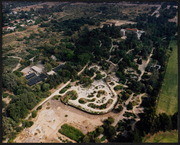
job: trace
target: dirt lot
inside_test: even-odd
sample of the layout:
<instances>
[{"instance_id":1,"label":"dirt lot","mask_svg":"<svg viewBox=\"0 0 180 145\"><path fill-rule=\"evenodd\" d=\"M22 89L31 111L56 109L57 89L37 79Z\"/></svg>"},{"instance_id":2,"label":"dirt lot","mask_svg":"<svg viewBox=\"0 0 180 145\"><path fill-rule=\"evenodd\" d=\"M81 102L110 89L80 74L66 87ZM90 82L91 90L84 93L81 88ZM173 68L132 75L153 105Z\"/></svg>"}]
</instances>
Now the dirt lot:
<instances>
[{"instance_id":1,"label":"dirt lot","mask_svg":"<svg viewBox=\"0 0 180 145\"><path fill-rule=\"evenodd\" d=\"M102 120L103 120L110 116L115 117L119 116L118 115L111 112L107 114L103 115L92 115L79 110L67 105L65 105L59 101L55 100L51 100L45 104L44 104L42 109L39 111L38 115L34 120L33 118L34 124L34 125L29 128L23 130L19 135L14 141L18 143L44 142L63 142L57 138L62 135L58 132L62 124L67 123L79 129L85 134L90 131L92 131L98 126L102 124Z\"/></svg>"}]
</instances>

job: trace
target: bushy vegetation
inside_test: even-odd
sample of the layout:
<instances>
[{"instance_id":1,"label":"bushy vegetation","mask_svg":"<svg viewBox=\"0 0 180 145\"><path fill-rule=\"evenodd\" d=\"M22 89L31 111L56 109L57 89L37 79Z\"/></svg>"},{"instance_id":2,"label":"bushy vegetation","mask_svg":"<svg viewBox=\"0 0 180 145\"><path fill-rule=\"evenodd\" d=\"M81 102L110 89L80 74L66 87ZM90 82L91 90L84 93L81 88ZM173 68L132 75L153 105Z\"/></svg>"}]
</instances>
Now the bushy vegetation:
<instances>
[{"instance_id":1,"label":"bushy vegetation","mask_svg":"<svg viewBox=\"0 0 180 145\"><path fill-rule=\"evenodd\" d=\"M89 103L88 106L95 109L104 109L108 107L106 106L110 104L114 101L111 99L110 98L107 102L101 105L97 105L93 103Z\"/></svg>"},{"instance_id":2,"label":"bushy vegetation","mask_svg":"<svg viewBox=\"0 0 180 145\"><path fill-rule=\"evenodd\" d=\"M123 88L122 85L118 85L114 87L114 90L117 91L122 89Z\"/></svg>"},{"instance_id":3,"label":"bushy vegetation","mask_svg":"<svg viewBox=\"0 0 180 145\"><path fill-rule=\"evenodd\" d=\"M68 91L61 99L64 103L66 103L70 100L76 100L78 96L77 92L73 90L72 91Z\"/></svg>"}]
</instances>

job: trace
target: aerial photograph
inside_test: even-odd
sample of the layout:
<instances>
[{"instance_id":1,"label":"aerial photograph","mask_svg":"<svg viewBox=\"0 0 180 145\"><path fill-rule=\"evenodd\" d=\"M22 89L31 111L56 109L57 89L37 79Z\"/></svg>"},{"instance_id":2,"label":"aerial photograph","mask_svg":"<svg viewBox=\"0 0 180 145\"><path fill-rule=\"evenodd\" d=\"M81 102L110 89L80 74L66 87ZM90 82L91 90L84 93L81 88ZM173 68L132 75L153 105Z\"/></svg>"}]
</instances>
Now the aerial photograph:
<instances>
[{"instance_id":1,"label":"aerial photograph","mask_svg":"<svg viewBox=\"0 0 180 145\"><path fill-rule=\"evenodd\" d=\"M9 143L122 143L178 143L178 1L172 1L121 1L111 2L105 1L94 2L78 1L13 1L3 0L2 5L2 98L2 113L1 117L2 123L2 143Z\"/></svg>"}]
</instances>

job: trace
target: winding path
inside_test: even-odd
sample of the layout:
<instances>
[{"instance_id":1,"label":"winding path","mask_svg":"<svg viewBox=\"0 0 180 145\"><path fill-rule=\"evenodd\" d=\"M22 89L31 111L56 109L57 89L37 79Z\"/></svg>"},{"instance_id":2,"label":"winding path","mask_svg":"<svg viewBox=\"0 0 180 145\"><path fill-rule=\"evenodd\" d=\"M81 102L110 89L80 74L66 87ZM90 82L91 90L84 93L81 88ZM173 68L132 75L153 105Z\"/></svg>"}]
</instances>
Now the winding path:
<instances>
[{"instance_id":1,"label":"winding path","mask_svg":"<svg viewBox=\"0 0 180 145\"><path fill-rule=\"evenodd\" d=\"M153 47L151 52L149 56L148 57L147 61L143 64L139 65L138 69L142 72L141 73L138 79L138 81L140 81L142 76L143 76L144 73L146 68L148 65L153 54L153 52L155 48Z\"/></svg>"},{"instance_id":2,"label":"winding path","mask_svg":"<svg viewBox=\"0 0 180 145\"><path fill-rule=\"evenodd\" d=\"M20 68L21 65L20 62L22 59L21 57L15 56L7 56L10 57L14 58L19 59L19 61L17 65L16 66L12 71L13 72Z\"/></svg>"}]
</instances>

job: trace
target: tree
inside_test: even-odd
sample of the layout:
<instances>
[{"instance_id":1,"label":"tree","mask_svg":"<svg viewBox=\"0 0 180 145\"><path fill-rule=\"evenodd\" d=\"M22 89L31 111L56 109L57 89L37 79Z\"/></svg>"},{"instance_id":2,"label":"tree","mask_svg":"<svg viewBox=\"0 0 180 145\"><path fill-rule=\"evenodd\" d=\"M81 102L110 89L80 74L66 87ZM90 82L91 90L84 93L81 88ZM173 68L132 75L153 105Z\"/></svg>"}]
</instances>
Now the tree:
<instances>
[{"instance_id":1,"label":"tree","mask_svg":"<svg viewBox=\"0 0 180 145\"><path fill-rule=\"evenodd\" d=\"M119 105L118 108L114 109L116 110L114 111L121 112L123 109L122 105Z\"/></svg>"},{"instance_id":2,"label":"tree","mask_svg":"<svg viewBox=\"0 0 180 145\"><path fill-rule=\"evenodd\" d=\"M11 91L17 90L16 89L18 85L17 82L18 79L16 75L12 73L5 73L7 74L3 74L2 77L2 84L3 88L5 88Z\"/></svg>"},{"instance_id":3,"label":"tree","mask_svg":"<svg viewBox=\"0 0 180 145\"><path fill-rule=\"evenodd\" d=\"M107 130L106 129L106 134L109 139L113 139L115 137L116 133L115 127L113 126L109 126Z\"/></svg>"},{"instance_id":4,"label":"tree","mask_svg":"<svg viewBox=\"0 0 180 145\"><path fill-rule=\"evenodd\" d=\"M84 87L85 87L89 86L92 82L93 81L89 78L91 77L82 77L79 82L81 85L82 83Z\"/></svg>"},{"instance_id":5,"label":"tree","mask_svg":"<svg viewBox=\"0 0 180 145\"><path fill-rule=\"evenodd\" d=\"M48 72L52 70L52 67L50 63L45 63L44 67L45 65L45 71Z\"/></svg>"},{"instance_id":6,"label":"tree","mask_svg":"<svg viewBox=\"0 0 180 145\"><path fill-rule=\"evenodd\" d=\"M22 125L22 126L27 127L27 128L32 126L34 124L33 121L31 121L23 120Z\"/></svg>"},{"instance_id":7,"label":"tree","mask_svg":"<svg viewBox=\"0 0 180 145\"><path fill-rule=\"evenodd\" d=\"M108 124L110 124L114 123L114 118L110 117L108 117L104 122Z\"/></svg>"},{"instance_id":8,"label":"tree","mask_svg":"<svg viewBox=\"0 0 180 145\"><path fill-rule=\"evenodd\" d=\"M35 109L32 113L32 118L35 118L37 115L37 111Z\"/></svg>"},{"instance_id":9,"label":"tree","mask_svg":"<svg viewBox=\"0 0 180 145\"><path fill-rule=\"evenodd\" d=\"M127 110L132 110L133 108L132 102L128 102L130 103L126 106L127 108Z\"/></svg>"},{"instance_id":10,"label":"tree","mask_svg":"<svg viewBox=\"0 0 180 145\"><path fill-rule=\"evenodd\" d=\"M101 140L97 137L94 139L95 143L101 143Z\"/></svg>"},{"instance_id":11,"label":"tree","mask_svg":"<svg viewBox=\"0 0 180 145\"><path fill-rule=\"evenodd\" d=\"M16 132L14 129L15 125L16 127L16 122L10 118L8 117L4 117L3 115L2 120L2 129L3 127L2 131L3 139L9 138L13 138Z\"/></svg>"},{"instance_id":12,"label":"tree","mask_svg":"<svg viewBox=\"0 0 180 145\"><path fill-rule=\"evenodd\" d=\"M102 134L104 132L104 128L100 126L97 128L97 132L100 134Z\"/></svg>"},{"instance_id":13,"label":"tree","mask_svg":"<svg viewBox=\"0 0 180 145\"><path fill-rule=\"evenodd\" d=\"M158 118L159 116L159 120L160 124L159 123L160 130L164 131L169 130L173 129L172 128L172 122L170 116L166 115L168 114L162 113L163 114L159 114Z\"/></svg>"},{"instance_id":14,"label":"tree","mask_svg":"<svg viewBox=\"0 0 180 145\"><path fill-rule=\"evenodd\" d=\"M103 75L100 74L102 73L97 73L95 78L93 79L98 80L102 79Z\"/></svg>"},{"instance_id":15,"label":"tree","mask_svg":"<svg viewBox=\"0 0 180 145\"><path fill-rule=\"evenodd\" d=\"M177 129L178 125L178 112L177 112L173 114L171 118L172 122L172 129Z\"/></svg>"},{"instance_id":16,"label":"tree","mask_svg":"<svg viewBox=\"0 0 180 145\"><path fill-rule=\"evenodd\" d=\"M90 61L91 57L91 55L87 53L83 53L79 55L78 56L78 60L81 64L85 64Z\"/></svg>"},{"instance_id":17,"label":"tree","mask_svg":"<svg viewBox=\"0 0 180 145\"><path fill-rule=\"evenodd\" d=\"M90 141L90 137L87 135L85 135L83 139L83 143L89 143Z\"/></svg>"},{"instance_id":18,"label":"tree","mask_svg":"<svg viewBox=\"0 0 180 145\"><path fill-rule=\"evenodd\" d=\"M50 84L46 83L43 83L42 87L42 91L48 91L50 88Z\"/></svg>"}]
</instances>

